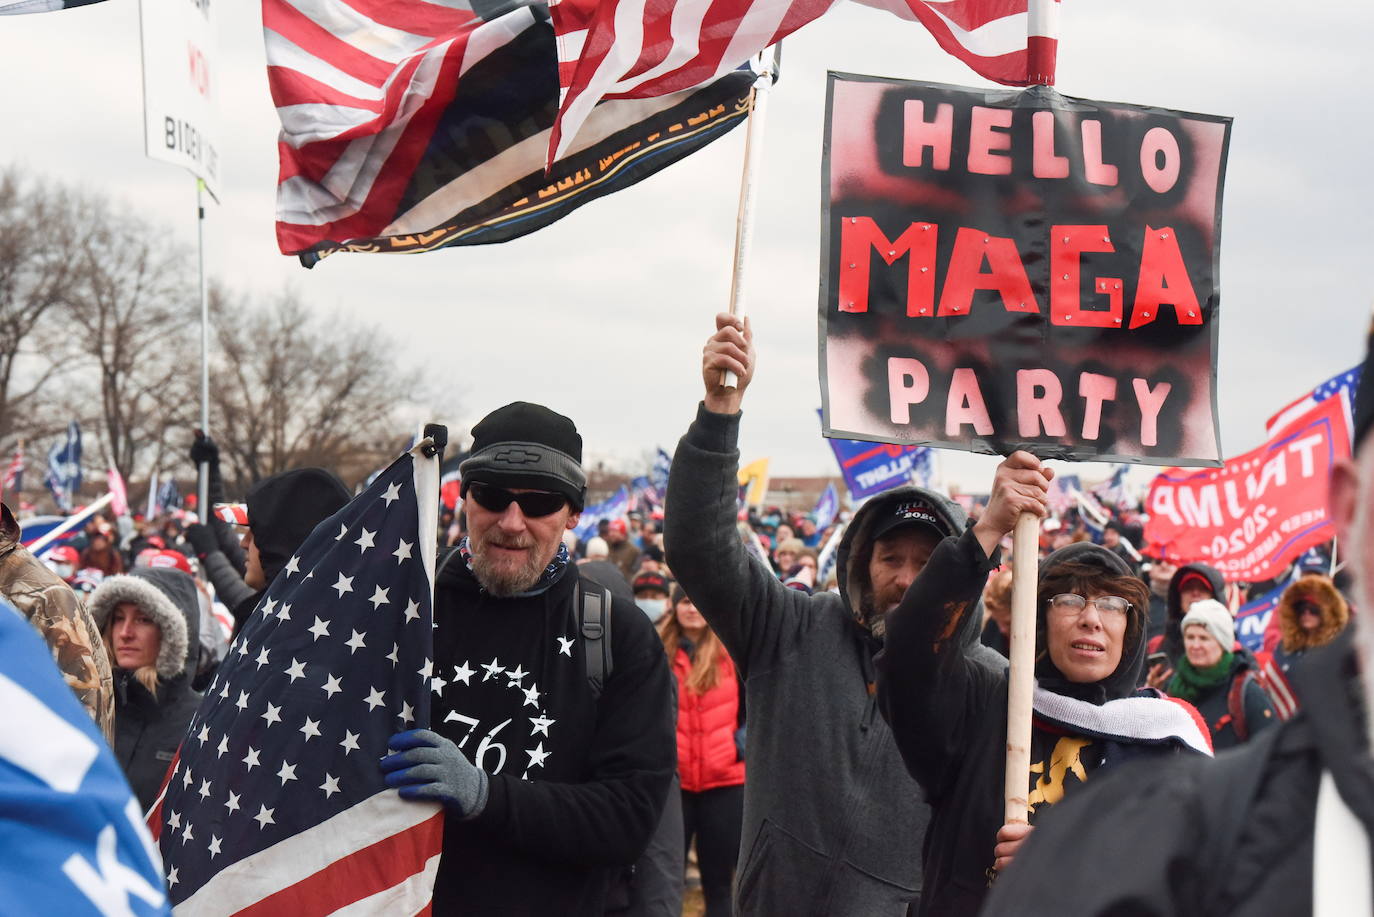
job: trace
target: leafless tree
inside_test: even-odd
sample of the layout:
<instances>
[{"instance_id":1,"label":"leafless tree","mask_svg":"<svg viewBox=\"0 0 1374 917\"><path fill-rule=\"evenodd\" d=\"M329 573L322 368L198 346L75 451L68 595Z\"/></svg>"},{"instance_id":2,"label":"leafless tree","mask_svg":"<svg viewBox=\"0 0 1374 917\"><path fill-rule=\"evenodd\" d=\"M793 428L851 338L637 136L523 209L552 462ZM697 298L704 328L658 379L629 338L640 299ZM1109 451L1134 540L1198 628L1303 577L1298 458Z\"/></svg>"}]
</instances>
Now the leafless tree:
<instances>
[{"instance_id":1,"label":"leafless tree","mask_svg":"<svg viewBox=\"0 0 1374 917\"><path fill-rule=\"evenodd\" d=\"M44 435L65 426L66 420L53 384L70 366L67 357L71 337L61 333L57 312L68 299L75 280L70 266L85 230L78 219L76 199L64 189L28 178L13 168L0 173L0 443Z\"/></svg>"},{"instance_id":2,"label":"leafless tree","mask_svg":"<svg viewBox=\"0 0 1374 917\"><path fill-rule=\"evenodd\" d=\"M171 241L168 232L125 214L115 215L105 199L85 197L79 203L86 228L70 268L73 275L63 314L85 364L96 372L87 380L99 405L98 430L109 460L126 480L150 468L168 448L168 438L174 429L185 428L194 416L194 352L190 330L198 310L198 298L189 279L189 252Z\"/></svg>"},{"instance_id":3,"label":"leafless tree","mask_svg":"<svg viewBox=\"0 0 1374 917\"><path fill-rule=\"evenodd\" d=\"M219 288L211 294L215 348L212 364L212 420L228 476L241 488L263 477L293 467L312 465L329 468L351 483L362 478L399 452L412 425L426 413L417 406L429 399L422 373L397 367L394 343L374 328L358 326L309 311L294 294L286 293L267 305L256 306Z\"/></svg>"}]
</instances>

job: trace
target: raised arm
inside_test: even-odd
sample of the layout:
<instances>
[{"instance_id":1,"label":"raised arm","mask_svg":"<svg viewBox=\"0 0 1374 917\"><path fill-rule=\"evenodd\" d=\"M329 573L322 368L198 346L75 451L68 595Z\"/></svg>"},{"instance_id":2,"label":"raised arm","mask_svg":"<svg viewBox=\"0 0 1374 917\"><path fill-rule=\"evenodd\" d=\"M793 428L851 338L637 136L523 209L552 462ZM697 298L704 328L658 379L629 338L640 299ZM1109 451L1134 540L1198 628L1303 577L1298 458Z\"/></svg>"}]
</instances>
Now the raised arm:
<instances>
[{"instance_id":1,"label":"raised arm","mask_svg":"<svg viewBox=\"0 0 1374 917\"><path fill-rule=\"evenodd\" d=\"M722 313L716 317L717 332L704 344L702 366L705 395L696 417L674 454L665 503L665 554L669 567L723 642L746 678L751 665L798 637L810 624L817 602L834 598L813 598L785 586L744 548L737 532L737 475L739 459L737 444L742 397L753 376L756 359L749 322ZM739 385L729 390L720 385L725 369L736 373Z\"/></svg>"},{"instance_id":2,"label":"raised arm","mask_svg":"<svg viewBox=\"0 0 1374 917\"><path fill-rule=\"evenodd\" d=\"M943 540L896 608L887 615L885 651L877 658L880 709L891 727L908 770L934 800L944 792L967 747L969 730L1005 697L1006 673L979 660L974 651L981 622L977 604L989 571L1000 562L998 545L1022 510L1044 515L1049 472L1030 454L1017 451L997 468L988 507L978 522L961 536Z\"/></svg>"}]
</instances>

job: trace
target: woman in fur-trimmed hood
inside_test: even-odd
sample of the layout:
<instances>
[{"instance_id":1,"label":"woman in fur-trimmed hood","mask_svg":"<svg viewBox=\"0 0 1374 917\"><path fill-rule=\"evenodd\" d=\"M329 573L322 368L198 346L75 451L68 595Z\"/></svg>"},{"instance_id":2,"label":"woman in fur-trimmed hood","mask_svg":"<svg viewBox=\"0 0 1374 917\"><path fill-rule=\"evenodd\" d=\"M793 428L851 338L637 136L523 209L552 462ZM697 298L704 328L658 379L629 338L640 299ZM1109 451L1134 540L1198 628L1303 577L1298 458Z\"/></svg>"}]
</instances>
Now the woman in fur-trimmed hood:
<instances>
[{"instance_id":1,"label":"woman in fur-trimmed hood","mask_svg":"<svg viewBox=\"0 0 1374 917\"><path fill-rule=\"evenodd\" d=\"M178 569L137 567L128 574L109 577L91 594L87 605L101 633L114 670L115 700L115 753L142 806L147 809L155 799L164 776L201 698L190 686L198 658L199 606L193 578Z\"/></svg>"},{"instance_id":2,"label":"woman in fur-trimmed hood","mask_svg":"<svg viewBox=\"0 0 1374 917\"><path fill-rule=\"evenodd\" d=\"M1299 657L1309 650L1328 644L1346 627L1350 617L1349 606L1330 578L1319 574L1310 573L1303 576L1285 590L1275 611L1281 639L1274 651L1275 662L1285 671Z\"/></svg>"}]
</instances>

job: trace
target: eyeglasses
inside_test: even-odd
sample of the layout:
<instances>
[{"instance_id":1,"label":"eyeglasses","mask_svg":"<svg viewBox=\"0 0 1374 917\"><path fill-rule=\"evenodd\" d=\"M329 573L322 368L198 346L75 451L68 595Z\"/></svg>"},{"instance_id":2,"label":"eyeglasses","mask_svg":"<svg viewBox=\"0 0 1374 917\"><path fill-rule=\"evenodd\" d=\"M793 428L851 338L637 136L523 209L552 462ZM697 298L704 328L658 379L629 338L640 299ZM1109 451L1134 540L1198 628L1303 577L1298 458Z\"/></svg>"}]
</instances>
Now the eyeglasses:
<instances>
[{"instance_id":1,"label":"eyeglasses","mask_svg":"<svg viewBox=\"0 0 1374 917\"><path fill-rule=\"evenodd\" d=\"M1077 617L1090 605L1095 606L1100 615L1113 617L1124 616L1134 605L1120 596L1100 596L1094 599L1088 599L1077 594L1067 593L1054 596L1049 600L1049 607L1056 613L1066 617Z\"/></svg>"},{"instance_id":2,"label":"eyeglasses","mask_svg":"<svg viewBox=\"0 0 1374 917\"><path fill-rule=\"evenodd\" d=\"M1310 602L1303 601L1295 604L1295 611L1298 615L1311 614L1321 616L1322 612L1320 606Z\"/></svg>"},{"instance_id":3,"label":"eyeglasses","mask_svg":"<svg viewBox=\"0 0 1374 917\"><path fill-rule=\"evenodd\" d=\"M526 517L543 517L555 513L566 504L568 498L558 493L536 491L517 493L493 485L473 482L468 485L468 493L480 506L492 512L504 512L511 503L515 502Z\"/></svg>"}]
</instances>

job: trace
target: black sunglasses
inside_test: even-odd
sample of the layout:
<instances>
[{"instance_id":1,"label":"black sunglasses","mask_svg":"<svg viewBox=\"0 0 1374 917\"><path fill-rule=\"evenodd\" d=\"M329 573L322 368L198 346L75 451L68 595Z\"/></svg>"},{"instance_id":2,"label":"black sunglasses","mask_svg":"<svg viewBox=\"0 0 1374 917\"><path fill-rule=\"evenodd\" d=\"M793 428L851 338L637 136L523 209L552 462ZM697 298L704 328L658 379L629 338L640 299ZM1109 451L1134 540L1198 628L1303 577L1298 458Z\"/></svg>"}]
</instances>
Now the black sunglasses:
<instances>
[{"instance_id":1,"label":"black sunglasses","mask_svg":"<svg viewBox=\"0 0 1374 917\"><path fill-rule=\"evenodd\" d=\"M515 493L507 489L488 484L473 482L468 485L468 493L481 507L493 512L504 512L511 503L515 502L526 517L543 517L556 512L566 504L567 498L561 494L549 492L533 492Z\"/></svg>"}]
</instances>

